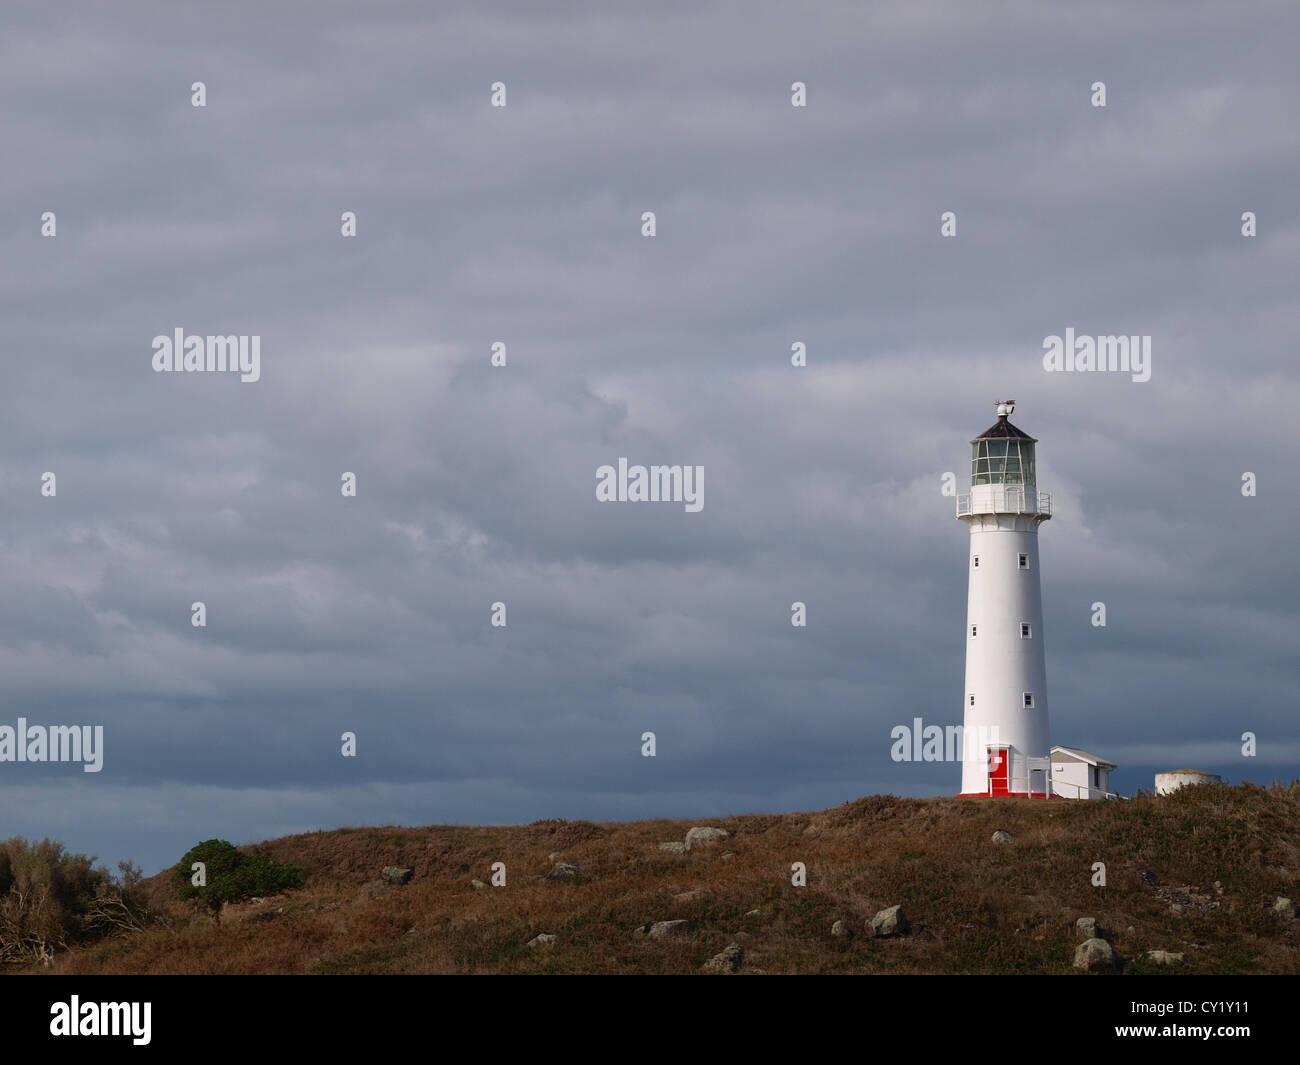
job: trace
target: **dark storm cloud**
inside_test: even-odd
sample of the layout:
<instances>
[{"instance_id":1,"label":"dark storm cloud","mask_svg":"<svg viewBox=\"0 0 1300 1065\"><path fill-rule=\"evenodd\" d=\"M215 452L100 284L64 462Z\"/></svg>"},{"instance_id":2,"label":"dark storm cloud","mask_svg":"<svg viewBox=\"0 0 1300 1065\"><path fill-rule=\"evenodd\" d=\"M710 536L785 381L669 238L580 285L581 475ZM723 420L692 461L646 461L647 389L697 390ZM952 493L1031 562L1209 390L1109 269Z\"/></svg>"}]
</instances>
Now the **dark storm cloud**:
<instances>
[{"instance_id":1,"label":"dark storm cloud","mask_svg":"<svg viewBox=\"0 0 1300 1065\"><path fill-rule=\"evenodd\" d=\"M316 5L304 10L161 5L76 10L7 9L0 67L6 165L0 171L0 300L5 320L0 648L8 718L106 725L105 769L4 765L8 829L159 867L206 836L251 839L333 824L700 815L827 805L870 792L950 793L956 767L889 761L892 725L960 720L967 535L939 487L1006 394L1040 444L1040 487L1055 494L1041 549L1054 738L1120 761L1119 787L1150 786L1149 769L1192 763L1253 779L1294 776L1296 661L1295 337L1297 20L1282 4L1007 5L996 18L970 5L477 5ZM595 469L618 458L705 466L705 509L597 504ZM262 336L262 380L150 372L151 339L174 330ZM1042 338L1065 331L1152 335L1153 379L1043 372ZM338 757L341 731L357 731L360 758ZM1238 756L1244 730L1261 736L1256 763ZM359 237L339 237L341 211L357 211ZM808 603L808 630L788 625L792 601ZM808 83L809 108L789 107L792 81ZM638 756L644 729L658 733L659 757ZM1240 236L1241 211L1258 212L1259 237ZM508 343L508 369L487 365L495 340ZM808 344L808 369L788 366L793 341ZM943 210L958 212L958 237L939 237ZM1094 80L1108 83L1108 108L1088 106ZM58 238L39 237L44 210L58 212ZM343 470L359 475L356 500L338 494ZM487 625L495 600L508 603L508 628ZM58 473L57 499L39 497L43 471ZM208 604L208 628L189 626L192 601ZM658 237L638 235L644 210L658 213ZM507 83L509 107L488 106L495 80ZM1238 491L1245 470L1259 474L1257 499ZM208 107L189 106L194 80L207 83ZM1096 600L1108 604L1105 630L1088 622Z\"/></svg>"}]
</instances>

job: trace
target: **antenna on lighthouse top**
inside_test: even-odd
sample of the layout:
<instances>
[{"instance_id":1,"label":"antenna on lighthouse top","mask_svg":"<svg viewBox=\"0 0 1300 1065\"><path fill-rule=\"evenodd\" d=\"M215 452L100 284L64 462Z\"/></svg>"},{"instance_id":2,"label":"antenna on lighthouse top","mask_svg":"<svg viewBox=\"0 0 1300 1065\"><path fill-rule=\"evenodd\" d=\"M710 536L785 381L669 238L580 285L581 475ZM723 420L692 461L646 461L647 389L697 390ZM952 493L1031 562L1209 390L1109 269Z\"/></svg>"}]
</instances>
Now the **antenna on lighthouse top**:
<instances>
[{"instance_id":1,"label":"antenna on lighthouse top","mask_svg":"<svg viewBox=\"0 0 1300 1065\"><path fill-rule=\"evenodd\" d=\"M996 412L999 417L1005 417L1014 412L1015 400L995 400Z\"/></svg>"}]
</instances>

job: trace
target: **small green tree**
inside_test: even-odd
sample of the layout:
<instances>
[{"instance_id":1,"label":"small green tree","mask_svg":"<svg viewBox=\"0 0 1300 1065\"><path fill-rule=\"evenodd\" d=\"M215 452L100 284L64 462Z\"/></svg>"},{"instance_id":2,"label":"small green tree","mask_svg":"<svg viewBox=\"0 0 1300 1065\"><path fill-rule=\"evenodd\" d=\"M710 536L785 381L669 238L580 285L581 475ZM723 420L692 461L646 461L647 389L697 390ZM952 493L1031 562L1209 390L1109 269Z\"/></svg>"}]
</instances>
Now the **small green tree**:
<instances>
[{"instance_id":1,"label":"small green tree","mask_svg":"<svg viewBox=\"0 0 1300 1065\"><path fill-rule=\"evenodd\" d=\"M290 888L298 888L303 886L303 871L290 864L277 862L265 855L243 853L226 840L214 839L195 844L182 858L175 874L180 900L201 899L215 917L225 902L241 901L253 896L274 894ZM193 864L200 861L205 867L205 884L193 884Z\"/></svg>"}]
</instances>

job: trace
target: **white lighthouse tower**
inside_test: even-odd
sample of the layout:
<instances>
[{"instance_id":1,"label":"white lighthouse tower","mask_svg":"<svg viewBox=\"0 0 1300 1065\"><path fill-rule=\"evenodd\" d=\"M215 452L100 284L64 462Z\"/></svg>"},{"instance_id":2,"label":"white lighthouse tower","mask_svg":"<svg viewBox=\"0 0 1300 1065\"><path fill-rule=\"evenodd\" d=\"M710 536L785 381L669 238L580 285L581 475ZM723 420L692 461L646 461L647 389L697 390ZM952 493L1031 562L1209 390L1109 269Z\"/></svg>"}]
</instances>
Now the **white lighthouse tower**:
<instances>
[{"instance_id":1,"label":"white lighthouse tower","mask_svg":"<svg viewBox=\"0 0 1300 1065\"><path fill-rule=\"evenodd\" d=\"M1035 439L1008 422L1015 401L997 401L998 422L973 441L970 494L958 496L956 516L970 529L964 706L964 747L961 795L1011 795L1046 796L1050 789L1050 747L1038 545L1038 526L1051 517L1051 496L1036 489Z\"/></svg>"}]
</instances>

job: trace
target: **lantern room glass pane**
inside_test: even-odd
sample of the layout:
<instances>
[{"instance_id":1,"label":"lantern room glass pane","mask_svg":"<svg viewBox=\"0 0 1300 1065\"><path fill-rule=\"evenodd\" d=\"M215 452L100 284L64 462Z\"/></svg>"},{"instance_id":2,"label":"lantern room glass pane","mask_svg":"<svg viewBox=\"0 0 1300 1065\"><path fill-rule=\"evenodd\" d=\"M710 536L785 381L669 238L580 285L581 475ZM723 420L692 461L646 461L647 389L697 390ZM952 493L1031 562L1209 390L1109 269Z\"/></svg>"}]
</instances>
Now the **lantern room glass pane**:
<instances>
[{"instance_id":1,"label":"lantern room glass pane","mask_svg":"<svg viewBox=\"0 0 1300 1065\"><path fill-rule=\"evenodd\" d=\"M1034 444L1026 440L1013 439L1009 440L979 440L972 445L972 466L971 485L994 484L1036 484Z\"/></svg>"},{"instance_id":2,"label":"lantern room glass pane","mask_svg":"<svg viewBox=\"0 0 1300 1065\"><path fill-rule=\"evenodd\" d=\"M1021 440L1020 444L1022 483L1029 484L1036 484L1035 455L1035 445L1031 442Z\"/></svg>"}]
</instances>

